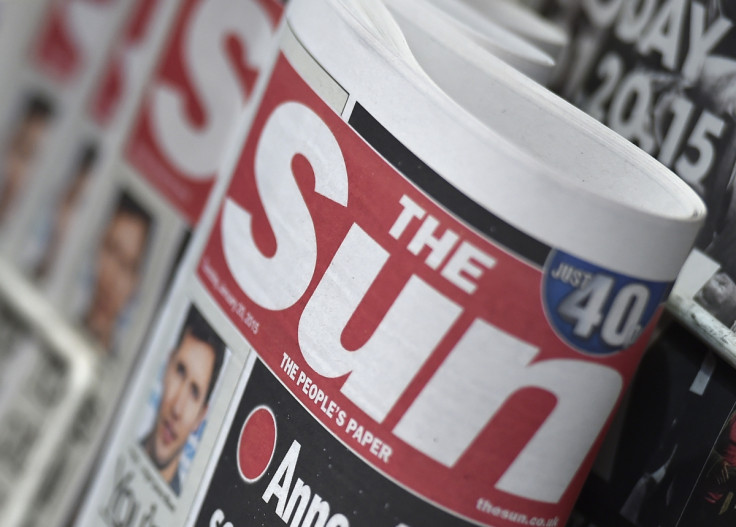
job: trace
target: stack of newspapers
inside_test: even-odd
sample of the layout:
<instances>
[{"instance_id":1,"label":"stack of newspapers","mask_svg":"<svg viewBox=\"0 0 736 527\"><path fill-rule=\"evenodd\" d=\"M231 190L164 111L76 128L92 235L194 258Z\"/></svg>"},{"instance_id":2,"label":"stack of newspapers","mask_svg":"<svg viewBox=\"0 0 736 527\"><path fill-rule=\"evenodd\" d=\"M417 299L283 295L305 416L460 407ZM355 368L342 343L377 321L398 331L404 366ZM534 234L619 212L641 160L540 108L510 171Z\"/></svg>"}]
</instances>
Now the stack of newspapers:
<instances>
[{"instance_id":1,"label":"stack of newspapers","mask_svg":"<svg viewBox=\"0 0 736 527\"><path fill-rule=\"evenodd\" d=\"M28 0L0 2L0 459L0 524L4 527L237 527L246 525L307 527L540 526L586 525L585 508L599 509L594 480L605 467L612 437L624 436L616 411L632 398L647 371L658 383L657 366L642 369L630 391L638 366L693 337L658 322L667 302L679 317L701 320L693 305L707 293L686 273L710 260L691 250L711 223L692 171L703 169L715 133L731 133L731 126L675 97L660 125L692 130L688 140L667 142L670 158L655 160L642 142L632 143L558 95L590 82L576 66L579 39L606 39L579 23L580 6L493 0ZM691 55L671 52L697 75L724 24L692 0ZM637 47L662 50L687 0L657 9L658 29ZM691 392L705 394L720 359L704 352ZM658 2L583 1L634 18ZM639 117L636 97L626 95L616 116L631 126ZM638 485L659 490L675 453ZM726 500L729 489L705 487L707 497ZM679 178L664 165L690 170ZM718 481L731 478L724 463Z\"/></svg>"}]
</instances>

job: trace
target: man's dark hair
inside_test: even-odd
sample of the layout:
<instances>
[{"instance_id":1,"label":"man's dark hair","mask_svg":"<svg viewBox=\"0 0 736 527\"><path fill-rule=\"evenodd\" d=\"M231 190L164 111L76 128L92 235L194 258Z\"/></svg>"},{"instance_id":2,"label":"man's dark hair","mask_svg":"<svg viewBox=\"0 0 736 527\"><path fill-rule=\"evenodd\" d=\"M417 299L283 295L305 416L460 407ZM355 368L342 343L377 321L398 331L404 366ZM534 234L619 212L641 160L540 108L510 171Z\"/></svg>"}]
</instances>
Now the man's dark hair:
<instances>
[{"instance_id":1,"label":"man's dark hair","mask_svg":"<svg viewBox=\"0 0 736 527\"><path fill-rule=\"evenodd\" d=\"M225 344L195 307L191 306L187 315L174 350L174 354L178 350L185 336L189 335L195 339L204 343L212 349L214 354L214 361L212 371L205 396L205 404L209 403L210 398L224 361L225 349Z\"/></svg>"},{"instance_id":2,"label":"man's dark hair","mask_svg":"<svg viewBox=\"0 0 736 527\"><path fill-rule=\"evenodd\" d=\"M123 191L121 194L115 209L115 215L124 214L135 216L140 218L145 224L147 228L149 227L152 222L152 218L149 212L144 209L137 201L132 198L128 192Z\"/></svg>"},{"instance_id":3,"label":"man's dark hair","mask_svg":"<svg viewBox=\"0 0 736 527\"><path fill-rule=\"evenodd\" d=\"M26 120L33 118L40 118L45 120L53 116L54 112L53 106L49 100L41 95L37 94L33 94L27 100L25 106L24 116Z\"/></svg>"}]
</instances>

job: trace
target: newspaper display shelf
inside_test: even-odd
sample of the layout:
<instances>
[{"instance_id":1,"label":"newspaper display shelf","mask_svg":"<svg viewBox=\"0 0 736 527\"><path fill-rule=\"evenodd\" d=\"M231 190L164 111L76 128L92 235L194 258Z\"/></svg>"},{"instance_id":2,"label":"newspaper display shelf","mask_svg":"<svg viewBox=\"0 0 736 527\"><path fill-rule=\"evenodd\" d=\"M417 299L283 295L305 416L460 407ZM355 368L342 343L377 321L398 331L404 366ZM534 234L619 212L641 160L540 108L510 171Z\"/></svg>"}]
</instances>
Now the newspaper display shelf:
<instances>
[{"instance_id":1,"label":"newspaper display shelf","mask_svg":"<svg viewBox=\"0 0 736 527\"><path fill-rule=\"evenodd\" d=\"M704 341L736 367L734 333L706 302L721 265L697 250L684 262L705 215L699 198L661 165L542 86L547 85L580 105L561 82L582 80L570 52L583 38L558 23L579 14L580 4L514 0L288 0L109 0L0 1L0 67L16 74L0 79L0 145L5 156L0 191L0 526L235 526L243 524L309 526L522 525L571 526L719 525L729 520L732 495L712 468L727 457L736 379ZM697 53L708 55L728 13L722 9L691 29ZM666 295L670 310L697 333L657 323ZM174 379L185 379L196 404L172 397ZM641 446L634 437L642 422L664 410ZM661 331L635 375L646 341ZM693 131L689 148L703 148ZM650 384L671 395L657 399ZM203 345L215 358L202 361Z\"/></svg>"}]
</instances>

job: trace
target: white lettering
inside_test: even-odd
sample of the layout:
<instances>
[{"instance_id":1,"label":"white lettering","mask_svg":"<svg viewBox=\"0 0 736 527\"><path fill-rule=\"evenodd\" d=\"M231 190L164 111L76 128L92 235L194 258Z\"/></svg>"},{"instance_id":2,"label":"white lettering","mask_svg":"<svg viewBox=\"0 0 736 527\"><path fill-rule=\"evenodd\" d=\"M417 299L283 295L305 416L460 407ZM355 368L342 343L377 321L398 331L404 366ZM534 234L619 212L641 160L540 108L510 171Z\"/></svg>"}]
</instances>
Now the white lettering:
<instances>
[{"instance_id":1,"label":"white lettering","mask_svg":"<svg viewBox=\"0 0 736 527\"><path fill-rule=\"evenodd\" d=\"M233 524L230 522L223 523L225 520L225 515L221 509L217 509L211 517L209 527L233 527Z\"/></svg>"},{"instance_id":2,"label":"white lettering","mask_svg":"<svg viewBox=\"0 0 736 527\"><path fill-rule=\"evenodd\" d=\"M480 279L485 270L495 266L496 259L479 249L469 242L463 241L441 272L441 275L458 287L469 294L474 293L477 288L476 281Z\"/></svg>"},{"instance_id":3,"label":"white lettering","mask_svg":"<svg viewBox=\"0 0 736 527\"><path fill-rule=\"evenodd\" d=\"M621 41L630 43L635 41L642 33L647 23L650 19L656 7L656 0L642 0L638 2L625 2L620 14L615 30L616 35Z\"/></svg>"},{"instance_id":4,"label":"white lettering","mask_svg":"<svg viewBox=\"0 0 736 527\"><path fill-rule=\"evenodd\" d=\"M263 495L263 500L267 503L274 494L278 499L276 513L284 522L292 527L349 527L349 520L343 514L336 514L330 517L330 504L316 493L312 494L311 488L299 477L295 483L293 490L289 491L294 474L300 450L300 445L298 441L294 440L289 450L282 461Z\"/></svg>"},{"instance_id":5,"label":"white lettering","mask_svg":"<svg viewBox=\"0 0 736 527\"><path fill-rule=\"evenodd\" d=\"M398 240L406 229L412 219L423 219L426 213L427 212L414 202L410 197L403 195L400 199L400 204L404 207L402 211L389 232L392 237Z\"/></svg>"},{"instance_id":6,"label":"white lettering","mask_svg":"<svg viewBox=\"0 0 736 527\"><path fill-rule=\"evenodd\" d=\"M636 43L637 49L643 56L655 51L660 53L662 65L674 72L680 65L681 51L684 39L684 27L688 6L690 10L690 29L687 53L680 70L684 78L693 81L699 79L704 62L715 47L732 28L733 22L726 17L720 16L706 27L707 21L706 7L701 3L682 0L667 0L657 9L657 0L582 0L582 6L592 24L601 29L605 29L615 24L614 33L619 40L628 44Z\"/></svg>"},{"instance_id":7,"label":"white lettering","mask_svg":"<svg viewBox=\"0 0 736 527\"><path fill-rule=\"evenodd\" d=\"M342 514L338 513L333 516L327 523L325 527L349 527L349 520Z\"/></svg>"},{"instance_id":8,"label":"white lettering","mask_svg":"<svg viewBox=\"0 0 736 527\"><path fill-rule=\"evenodd\" d=\"M245 103L244 90L225 52L224 39L229 35L237 35L247 55L247 64L260 70L269 56L268 49L271 24L267 15L257 2L244 2L229 0L211 0L197 4L182 52L186 63L186 71L205 113L204 126L195 126L186 116L184 95L176 87L164 83L155 86L152 96L152 123L161 148L172 163L179 171L196 180L211 178L218 167L222 151L240 110Z\"/></svg>"},{"instance_id":9,"label":"white lettering","mask_svg":"<svg viewBox=\"0 0 736 527\"><path fill-rule=\"evenodd\" d=\"M704 63L709 54L712 50L728 32L732 28L733 23L722 15L705 30L706 16L705 7L697 2L691 2L691 19L689 51L681 71L684 77L690 80L696 80L700 75Z\"/></svg>"},{"instance_id":10,"label":"white lettering","mask_svg":"<svg viewBox=\"0 0 736 527\"><path fill-rule=\"evenodd\" d=\"M624 0L583 0L582 5L590 20L597 28L606 28L613 24L623 4Z\"/></svg>"},{"instance_id":11,"label":"white lettering","mask_svg":"<svg viewBox=\"0 0 736 527\"><path fill-rule=\"evenodd\" d=\"M304 518L302 525L306 527L324 527L330 515L330 506L328 502L322 500L320 496L315 493Z\"/></svg>"},{"instance_id":12,"label":"white lettering","mask_svg":"<svg viewBox=\"0 0 736 527\"><path fill-rule=\"evenodd\" d=\"M296 506L296 512L291 523L294 527L298 525L304 515L308 503L311 497L311 490L309 486L304 484L304 482L298 478L290 494L286 508L283 515L280 516L285 523L289 523Z\"/></svg>"},{"instance_id":13,"label":"white lettering","mask_svg":"<svg viewBox=\"0 0 736 527\"><path fill-rule=\"evenodd\" d=\"M376 421L381 422L414 376L459 316L462 308L415 276L411 277L389 309L370 338L360 349L353 351L346 350L340 340L345 327L385 263L388 254L357 225L353 225L306 306L299 322L298 339L302 353L309 366L322 376L332 378L350 374L341 389L342 393ZM395 352L398 344L402 353Z\"/></svg>"},{"instance_id":14,"label":"white lettering","mask_svg":"<svg viewBox=\"0 0 736 527\"><path fill-rule=\"evenodd\" d=\"M686 0L668 0L660 9L645 33L637 44L637 49L642 55L646 55L653 51L658 51L661 55L662 64L673 72L678 66L680 37L685 16Z\"/></svg>"},{"instance_id":15,"label":"white lettering","mask_svg":"<svg viewBox=\"0 0 736 527\"><path fill-rule=\"evenodd\" d=\"M562 359L531 363L539 349L481 320L476 319L394 429L395 434L414 447L447 466L453 466L475 438L512 395L527 387L541 388L556 396L557 403L553 411L502 476L496 486L500 490L537 501L555 503L560 500L608 418L621 391L622 381L620 375L609 367L583 361ZM458 394L457 383L462 382L463 390Z\"/></svg>"},{"instance_id":16,"label":"white lettering","mask_svg":"<svg viewBox=\"0 0 736 527\"><path fill-rule=\"evenodd\" d=\"M348 196L348 175L339 145L329 129L315 113L304 105L294 102L287 102L275 109L264 128L257 147L254 170L257 188L277 244L277 250L273 256L265 256L257 246L253 237L251 214L228 198L224 204L222 226L223 248L227 264L240 288L255 302L266 309L281 310L288 308L301 298L313 277L317 255L316 235L313 221L292 172L291 163L295 155L302 154L309 160L314 172L316 192L346 207Z\"/></svg>"},{"instance_id":17,"label":"white lettering","mask_svg":"<svg viewBox=\"0 0 736 527\"><path fill-rule=\"evenodd\" d=\"M650 80L647 74L637 71L627 76L620 84L618 91L611 104L609 119L610 125L615 131L636 144L648 153L652 154L657 146L651 130L650 116L652 101L652 93Z\"/></svg>"},{"instance_id":18,"label":"white lettering","mask_svg":"<svg viewBox=\"0 0 736 527\"><path fill-rule=\"evenodd\" d=\"M295 439L276 471L265 491L262 498L265 503L269 502L274 495L278 500L276 511L279 516L283 518L288 498L289 490L294 474L301 446Z\"/></svg>"},{"instance_id":19,"label":"white lettering","mask_svg":"<svg viewBox=\"0 0 736 527\"><path fill-rule=\"evenodd\" d=\"M416 255L420 253L425 246L432 250L424 262L435 271L442 263L455 245L459 237L454 231L447 229L440 238L435 236L435 232L439 226L439 221L434 217L430 215L425 220L416 233L407 247L409 251Z\"/></svg>"}]
</instances>

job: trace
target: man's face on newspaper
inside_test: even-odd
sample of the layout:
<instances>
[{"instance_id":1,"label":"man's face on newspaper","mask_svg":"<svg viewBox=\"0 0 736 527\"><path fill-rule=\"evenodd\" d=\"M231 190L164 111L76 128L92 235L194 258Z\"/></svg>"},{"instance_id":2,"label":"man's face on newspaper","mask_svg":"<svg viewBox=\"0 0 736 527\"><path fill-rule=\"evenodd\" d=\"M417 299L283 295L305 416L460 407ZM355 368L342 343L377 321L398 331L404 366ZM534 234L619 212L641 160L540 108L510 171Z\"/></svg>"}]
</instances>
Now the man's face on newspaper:
<instances>
[{"instance_id":1,"label":"man's face on newspaper","mask_svg":"<svg viewBox=\"0 0 736 527\"><path fill-rule=\"evenodd\" d=\"M148 234L148 226L144 220L133 214L118 212L113 218L107 228L98 251L96 275L92 297L88 311L87 324L88 328L107 348L111 345L113 330L117 319L137 288L140 276L140 271Z\"/></svg>"},{"instance_id":2,"label":"man's face on newspaper","mask_svg":"<svg viewBox=\"0 0 736 527\"><path fill-rule=\"evenodd\" d=\"M207 408L207 393L213 372L215 361L215 351L212 346L186 332L179 346L169 360L163 382L163 392L152 437L149 443L149 454L159 470L163 470L178 462L181 453L189 437L200 425L206 414Z\"/></svg>"}]
</instances>

